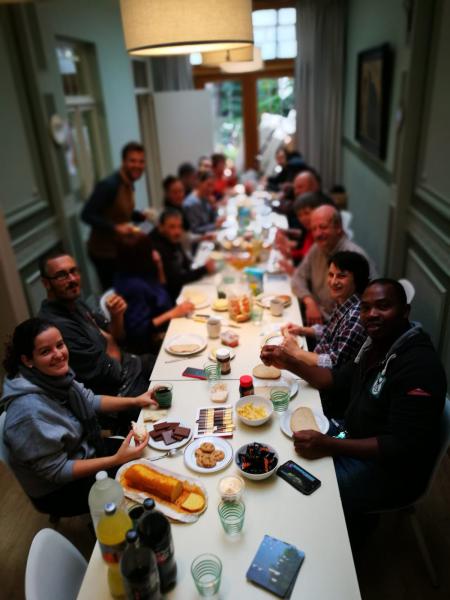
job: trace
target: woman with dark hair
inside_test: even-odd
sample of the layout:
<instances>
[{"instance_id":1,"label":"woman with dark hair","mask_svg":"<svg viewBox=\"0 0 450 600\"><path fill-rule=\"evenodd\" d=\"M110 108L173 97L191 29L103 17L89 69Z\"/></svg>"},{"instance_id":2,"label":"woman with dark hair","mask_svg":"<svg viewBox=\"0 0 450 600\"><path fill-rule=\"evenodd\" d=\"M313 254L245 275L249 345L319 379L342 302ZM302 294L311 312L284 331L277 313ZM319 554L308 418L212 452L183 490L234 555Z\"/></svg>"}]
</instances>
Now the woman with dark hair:
<instances>
[{"instance_id":1,"label":"woman with dark hair","mask_svg":"<svg viewBox=\"0 0 450 600\"><path fill-rule=\"evenodd\" d=\"M4 441L9 450L11 467L28 496L39 511L60 516L72 516L88 512L88 493L98 471L107 469L113 477L118 466L141 457L148 440L148 435L134 446L130 445L133 431L124 439L102 439L96 416L96 412L107 412L146 407L151 404L157 405L151 390L135 398L96 395L74 379L75 375L69 367L69 353L59 330L49 322L38 318L31 318L17 326L6 348L6 357L3 363L7 376L4 381L1 405L6 411L4 430Z\"/></svg>"},{"instance_id":2,"label":"woman with dark hair","mask_svg":"<svg viewBox=\"0 0 450 600\"><path fill-rule=\"evenodd\" d=\"M161 258L158 252L154 250L151 239L146 235L139 235L119 245L118 250L118 270L114 282L114 290L127 301L127 308L124 315L124 323L128 349L134 353L141 354L150 352L154 354L158 352L168 324L172 318L183 317L194 310L194 305L189 302L183 302L175 306L165 286L165 276Z\"/></svg>"},{"instance_id":3,"label":"woman with dark hair","mask_svg":"<svg viewBox=\"0 0 450 600\"><path fill-rule=\"evenodd\" d=\"M283 330L286 339L285 343L300 361L312 366L328 367L330 368L339 366L355 357L367 336L359 318L360 310L360 297L369 281L369 264L363 255L354 252L345 251L334 254L329 260L328 283L330 294L336 305L330 319L326 325L314 325L310 327L302 327L289 323ZM313 353L303 350L297 344L294 335L302 335L318 339Z\"/></svg>"}]
</instances>

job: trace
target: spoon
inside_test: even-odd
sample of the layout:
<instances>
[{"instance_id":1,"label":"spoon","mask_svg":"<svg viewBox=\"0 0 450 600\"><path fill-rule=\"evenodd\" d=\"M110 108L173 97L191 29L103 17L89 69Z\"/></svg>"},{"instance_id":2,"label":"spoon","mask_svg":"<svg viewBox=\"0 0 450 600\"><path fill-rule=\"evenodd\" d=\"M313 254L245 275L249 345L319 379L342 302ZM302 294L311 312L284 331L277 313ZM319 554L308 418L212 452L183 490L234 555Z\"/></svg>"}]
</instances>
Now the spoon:
<instances>
[{"instance_id":1,"label":"spoon","mask_svg":"<svg viewBox=\"0 0 450 600\"><path fill-rule=\"evenodd\" d=\"M150 459L151 462L159 460L167 457L171 457L175 455L181 451L181 448L176 448L178 449L173 448L175 449L170 449L162 455L152 459Z\"/></svg>"}]
</instances>

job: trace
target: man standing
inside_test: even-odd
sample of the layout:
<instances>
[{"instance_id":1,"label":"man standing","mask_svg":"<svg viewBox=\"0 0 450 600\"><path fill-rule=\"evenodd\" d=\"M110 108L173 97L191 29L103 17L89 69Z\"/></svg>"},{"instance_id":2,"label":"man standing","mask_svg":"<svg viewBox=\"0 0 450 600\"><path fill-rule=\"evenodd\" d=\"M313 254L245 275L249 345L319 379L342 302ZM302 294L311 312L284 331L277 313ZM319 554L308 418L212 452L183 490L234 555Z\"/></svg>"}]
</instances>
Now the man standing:
<instances>
[{"instance_id":1,"label":"man standing","mask_svg":"<svg viewBox=\"0 0 450 600\"><path fill-rule=\"evenodd\" d=\"M159 225L151 232L150 236L155 248L160 254L163 264L167 282L167 287L172 298L175 302L184 285L198 280L202 277L215 272L215 264L213 260L208 260L204 266L194 269L191 268L192 262L185 252L182 243L184 235L182 216L177 210L171 209L165 209L160 216Z\"/></svg>"},{"instance_id":2,"label":"man standing","mask_svg":"<svg viewBox=\"0 0 450 600\"><path fill-rule=\"evenodd\" d=\"M396 280L378 279L369 284L362 296L360 317L369 337L356 358L335 370L308 365L297 360L289 349L292 339L288 338L282 346L265 346L260 356L265 364L287 369L300 376L317 389L331 391L335 396L347 399L347 406L343 423L345 438L341 439L310 430L294 433L295 450L309 460L331 455L334 459L341 498L346 516L350 517L370 511L398 506L414 501L425 488L432 471L438 450L440 423L445 400L446 388L445 373L429 338L418 325L408 322L409 308L403 288Z\"/></svg>"},{"instance_id":3,"label":"man standing","mask_svg":"<svg viewBox=\"0 0 450 600\"><path fill-rule=\"evenodd\" d=\"M148 388L153 359L150 355L141 357L123 352L117 343L124 339L124 314L127 306L123 298L115 294L108 299L108 307L111 317L110 323L98 314L92 312L81 299L81 280L80 271L74 259L69 255L61 253L45 257L40 262L40 271L43 284L47 292L47 299L43 301L39 313L40 317L54 323L61 333L69 352L69 364L76 374L76 378L95 393L116 396L135 396L144 393Z\"/></svg>"},{"instance_id":4,"label":"man standing","mask_svg":"<svg viewBox=\"0 0 450 600\"><path fill-rule=\"evenodd\" d=\"M328 319L333 309L333 301L330 295L327 280L329 258L337 252L346 251L356 252L363 255L369 262L371 279L376 275L375 267L363 249L348 239L343 230L339 211L331 205L325 205L317 208L311 213L310 228L314 241L313 245L292 276L292 289L294 293L302 302L304 306L307 325L319 324Z\"/></svg>"},{"instance_id":5,"label":"man standing","mask_svg":"<svg viewBox=\"0 0 450 600\"><path fill-rule=\"evenodd\" d=\"M136 229L130 222L143 222L146 218L144 213L135 209L134 190L134 182L140 179L145 169L145 159L143 146L136 142L130 142L122 148L122 164L120 170L97 183L81 214L82 219L92 227L88 245L89 256L94 264L101 284L104 290L112 287L113 279L116 268L117 250L117 242L127 236L134 235Z\"/></svg>"}]
</instances>

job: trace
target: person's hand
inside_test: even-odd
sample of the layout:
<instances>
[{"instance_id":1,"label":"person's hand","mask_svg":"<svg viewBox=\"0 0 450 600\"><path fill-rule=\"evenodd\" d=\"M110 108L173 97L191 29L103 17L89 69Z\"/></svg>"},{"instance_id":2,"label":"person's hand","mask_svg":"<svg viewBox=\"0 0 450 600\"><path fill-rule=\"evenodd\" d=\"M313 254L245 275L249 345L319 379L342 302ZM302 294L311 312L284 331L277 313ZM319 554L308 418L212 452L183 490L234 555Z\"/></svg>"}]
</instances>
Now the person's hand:
<instances>
[{"instance_id":1,"label":"person's hand","mask_svg":"<svg viewBox=\"0 0 450 600\"><path fill-rule=\"evenodd\" d=\"M220 228L224 222L225 222L226 218L225 216L221 216L217 218L215 222L215 226L216 228Z\"/></svg>"},{"instance_id":2,"label":"person's hand","mask_svg":"<svg viewBox=\"0 0 450 600\"><path fill-rule=\"evenodd\" d=\"M156 250L152 250L152 259L156 266L158 267L162 266L162 259L160 253Z\"/></svg>"},{"instance_id":3,"label":"person's hand","mask_svg":"<svg viewBox=\"0 0 450 600\"><path fill-rule=\"evenodd\" d=\"M303 327L300 326L293 323L289 322L281 328L281 332L283 336L290 335L303 335Z\"/></svg>"},{"instance_id":4,"label":"person's hand","mask_svg":"<svg viewBox=\"0 0 450 600\"><path fill-rule=\"evenodd\" d=\"M188 314L193 312L195 310L195 306L192 302L188 301L185 301L175 306L172 310L173 318L183 317Z\"/></svg>"},{"instance_id":5,"label":"person's hand","mask_svg":"<svg viewBox=\"0 0 450 600\"><path fill-rule=\"evenodd\" d=\"M294 335L286 334L288 335L284 335L284 339L281 345L282 348L290 355L297 358L300 351L297 341Z\"/></svg>"},{"instance_id":6,"label":"person's hand","mask_svg":"<svg viewBox=\"0 0 450 600\"><path fill-rule=\"evenodd\" d=\"M305 310L305 314L307 325L320 324L323 322L322 315L320 311L319 307L315 301L310 297L306 300L304 300Z\"/></svg>"},{"instance_id":7,"label":"person's hand","mask_svg":"<svg viewBox=\"0 0 450 600\"><path fill-rule=\"evenodd\" d=\"M140 229L128 223L121 223L115 225L114 228L115 233L121 236L135 235L139 233L140 235Z\"/></svg>"},{"instance_id":8,"label":"person's hand","mask_svg":"<svg viewBox=\"0 0 450 600\"><path fill-rule=\"evenodd\" d=\"M263 363L267 366L274 366L280 369L289 369L289 364L293 357L283 346L269 345L264 345L261 350L260 357Z\"/></svg>"},{"instance_id":9,"label":"person's hand","mask_svg":"<svg viewBox=\"0 0 450 600\"><path fill-rule=\"evenodd\" d=\"M156 408L160 407L154 397L154 390L153 388L134 398L134 402L135 406L141 408L145 408L151 405Z\"/></svg>"},{"instance_id":10,"label":"person's hand","mask_svg":"<svg viewBox=\"0 0 450 600\"><path fill-rule=\"evenodd\" d=\"M215 241L215 240L217 236L216 232L212 231L210 232L208 232L202 235L200 239L203 241Z\"/></svg>"},{"instance_id":11,"label":"person's hand","mask_svg":"<svg viewBox=\"0 0 450 600\"><path fill-rule=\"evenodd\" d=\"M130 443L133 437L133 430L130 431L118 450L114 456L116 465L121 465L133 460L135 460L141 457L148 444L149 435L148 432L145 438L141 443L131 446Z\"/></svg>"},{"instance_id":12,"label":"person's hand","mask_svg":"<svg viewBox=\"0 0 450 600\"><path fill-rule=\"evenodd\" d=\"M143 215L145 216L146 220L153 224L157 222L158 216L158 212L156 209L152 208L147 208L143 210L142 211Z\"/></svg>"},{"instance_id":13,"label":"person's hand","mask_svg":"<svg viewBox=\"0 0 450 600\"><path fill-rule=\"evenodd\" d=\"M314 430L303 430L305 431L294 432L293 435L294 445L296 452L306 459L315 459L331 455L330 448L330 437Z\"/></svg>"},{"instance_id":14,"label":"person's hand","mask_svg":"<svg viewBox=\"0 0 450 600\"><path fill-rule=\"evenodd\" d=\"M290 259L282 258L278 261L278 265L281 270L285 272L289 275L290 275L291 277L295 270L295 267L293 263Z\"/></svg>"},{"instance_id":15,"label":"person's hand","mask_svg":"<svg viewBox=\"0 0 450 600\"><path fill-rule=\"evenodd\" d=\"M208 259L205 264L206 269L209 274L215 273L216 269L216 265L214 260L212 259Z\"/></svg>"},{"instance_id":16,"label":"person's hand","mask_svg":"<svg viewBox=\"0 0 450 600\"><path fill-rule=\"evenodd\" d=\"M111 318L115 318L124 314L127 308L127 304L123 297L117 294L111 294L106 301L106 306L110 312Z\"/></svg>"}]
</instances>

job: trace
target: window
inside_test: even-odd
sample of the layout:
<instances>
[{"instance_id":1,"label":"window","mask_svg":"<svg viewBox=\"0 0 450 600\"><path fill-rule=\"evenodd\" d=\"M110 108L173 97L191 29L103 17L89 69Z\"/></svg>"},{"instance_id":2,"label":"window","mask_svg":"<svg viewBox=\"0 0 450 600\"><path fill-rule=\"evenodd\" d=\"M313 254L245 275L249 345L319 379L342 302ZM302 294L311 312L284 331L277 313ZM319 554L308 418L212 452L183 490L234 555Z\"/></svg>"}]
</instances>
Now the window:
<instances>
[{"instance_id":1,"label":"window","mask_svg":"<svg viewBox=\"0 0 450 600\"><path fill-rule=\"evenodd\" d=\"M206 83L205 89L209 90L213 98L213 106L215 122L214 141L214 151L223 153L234 161L238 169L242 168L243 150L243 116L242 93L242 85L240 81L232 80L227 81Z\"/></svg>"},{"instance_id":2,"label":"window","mask_svg":"<svg viewBox=\"0 0 450 600\"><path fill-rule=\"evenodd\" d=\"M253 20L254 42L255 46L261 48L263 60L270 60L280 58L294 58L297 53L296 26L296 8L284 8L277 10L273 9L259 10L253 12Z\"/></svg>"}]
</instances>

